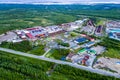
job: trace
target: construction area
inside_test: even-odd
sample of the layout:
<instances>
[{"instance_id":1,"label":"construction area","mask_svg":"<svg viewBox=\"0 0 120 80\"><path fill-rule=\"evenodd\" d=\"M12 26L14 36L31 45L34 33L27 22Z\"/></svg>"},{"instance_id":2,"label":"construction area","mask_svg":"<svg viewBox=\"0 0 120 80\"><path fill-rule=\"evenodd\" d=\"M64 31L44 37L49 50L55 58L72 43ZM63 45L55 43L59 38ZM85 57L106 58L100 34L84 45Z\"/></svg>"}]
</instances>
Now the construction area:
<instances>
[{"instance_id":1,"label":"construction area","mask_svg":"<svg viewBox=\"0 0 120 80\"><path fill-rule=\"evenodd\" d=\"M93 68L105 69L109 71L116 72L119 74L120 74L120 60L118 59L110 58L104 57L102 57L98 59L94 65Z\"/></svg>"}]
</instances>

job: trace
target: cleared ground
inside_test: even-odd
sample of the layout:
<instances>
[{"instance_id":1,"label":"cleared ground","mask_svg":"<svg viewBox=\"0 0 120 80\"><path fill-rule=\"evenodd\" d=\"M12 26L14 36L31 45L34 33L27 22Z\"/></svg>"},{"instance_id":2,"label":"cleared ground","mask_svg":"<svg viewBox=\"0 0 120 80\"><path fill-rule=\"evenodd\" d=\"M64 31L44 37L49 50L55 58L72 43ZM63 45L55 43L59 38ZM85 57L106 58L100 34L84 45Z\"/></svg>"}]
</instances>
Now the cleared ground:
<instances>
[{"instance_id":1,"label":"cleared ground","mask_svg":"<svg viewBox=\"0 0 120 80\"><path fill-rule=\"evenodd\" d=\"M116 72L120 74L120 63L119 65L120 59L108 58L107 58L102 57L98 59L97 62L94 66L95 67L102 68L103 69L107 69L108 67L108 71L110 68L111 71Z\"/></svg>"}]
</instances>

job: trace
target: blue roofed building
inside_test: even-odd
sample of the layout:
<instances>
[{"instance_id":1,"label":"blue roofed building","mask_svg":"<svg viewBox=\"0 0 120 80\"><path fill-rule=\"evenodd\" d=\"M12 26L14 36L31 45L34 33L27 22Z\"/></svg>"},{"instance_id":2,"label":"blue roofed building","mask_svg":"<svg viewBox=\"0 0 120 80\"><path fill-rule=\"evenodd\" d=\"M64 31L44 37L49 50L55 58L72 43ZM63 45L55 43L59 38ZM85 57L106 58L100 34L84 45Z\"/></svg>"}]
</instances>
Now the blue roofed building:
<instances>
[{"instance_id":1,"label":"blue roofed building","mask_svg":"<svg viewBox=\"0 0 120 80\"><path fill-rule=\"evenodd\" d=\"M96 43L91 41L89 42L84 44L85 47L90 47L94 45Z\"/></svg>"},{"instance_id":2,"label":"blue roofed building","mask_svg":"<svg viewBox=\"0 0 120 80\"><path fill-rule=\"evenodd\" d=\"M88 39L86 38L77 38L79 39L75 39L74 42L77 43L82 43L88 41Z\"/></svg>"},{"instance_id":3,"label":"blue roofed building","mask_svg":"<svg viewBox=\"0 0 120 80\"><path fill-rule=\"evenodd\" d=\"M111 21L107 23L106 26L107 26L106 29L106 33L108 34L109 38L116 39L116 40L120 40L120 21Z\"/></svg>"}]
</instances>

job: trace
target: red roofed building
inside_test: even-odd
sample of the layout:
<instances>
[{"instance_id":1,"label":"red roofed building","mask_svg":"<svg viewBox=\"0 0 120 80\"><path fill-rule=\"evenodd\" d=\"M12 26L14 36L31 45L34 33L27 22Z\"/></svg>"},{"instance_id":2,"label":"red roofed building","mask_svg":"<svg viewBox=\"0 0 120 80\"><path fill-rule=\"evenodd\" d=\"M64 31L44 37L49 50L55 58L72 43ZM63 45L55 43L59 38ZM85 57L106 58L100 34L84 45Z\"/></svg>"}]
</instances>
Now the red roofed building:
<instances>
[{"instance_id":1,"label":"red roofed building","mask_svg":"<svg viewBox=\"0 0 120 80\"><path fill-rule=\"evenodd\" d=\"M34 39L35 37L31 35L33 34L29 33L26 33L26 36L31 39Z\"/></svg>"},{"instance_id":2,"label":"red roofed building","mask_svg":"<svg viewBox=\"0 0 120 80\"><path fill-rule=\"evenodd\" d=\"M33 27L35 28L28 28L25 30L35 30L40 28L37 27Z\"/></svg>"}]
</instances>

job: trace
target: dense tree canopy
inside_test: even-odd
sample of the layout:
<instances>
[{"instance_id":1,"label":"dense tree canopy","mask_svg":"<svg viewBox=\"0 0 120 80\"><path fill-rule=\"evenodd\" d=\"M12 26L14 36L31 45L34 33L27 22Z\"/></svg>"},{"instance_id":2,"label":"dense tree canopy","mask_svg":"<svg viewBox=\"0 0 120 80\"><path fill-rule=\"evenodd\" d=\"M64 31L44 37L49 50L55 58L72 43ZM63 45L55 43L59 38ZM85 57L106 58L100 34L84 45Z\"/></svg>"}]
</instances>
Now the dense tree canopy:
<instances>
[{"instance_id":1,"label":"dense tree canopy","mask_svg":"<svg viewBox=\"0 0 120 80\"><path fill-rule=\"evenodd\" d=\"M0 46L6 48L13 49L19 51L26 52L32 49L32 46L29 41L23 41L21 42L16 43L8 42L2 42L2 44Z\"/></svg>"},{"instance_id":2,"label":"dense tree canopy","mask_svg":"<svg viewBox=\"0 0 120 80\"><path fill-rule=\"evenodd\" d=\"M31 58L19 56L4 52L1 52L0 50L0 80L14 80L12 79L17 80L120 80L120 79L115 78L97 74L82 70L78 69L65 65L57 65L49 77L46 73L46 72L50 70L53 65L54 67L54 63L44 61Z\"/></svg>"}]
</instances>

